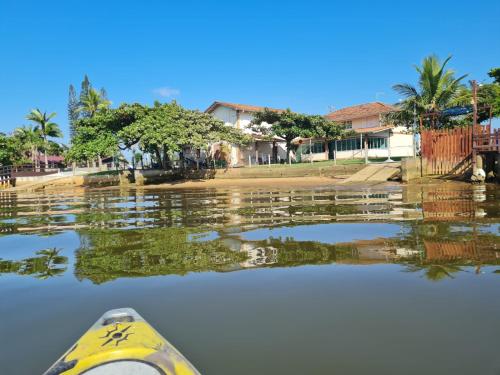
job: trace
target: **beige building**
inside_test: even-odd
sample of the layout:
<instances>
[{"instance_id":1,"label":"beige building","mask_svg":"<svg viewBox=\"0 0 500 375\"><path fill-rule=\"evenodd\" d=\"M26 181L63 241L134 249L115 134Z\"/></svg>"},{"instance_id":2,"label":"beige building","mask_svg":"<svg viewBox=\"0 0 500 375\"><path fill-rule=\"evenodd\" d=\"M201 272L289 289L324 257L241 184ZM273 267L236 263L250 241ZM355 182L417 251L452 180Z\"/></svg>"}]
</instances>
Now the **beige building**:
<instances>
[{"instance_id":1,"label":"beige building","mask_svg":"<svg viewBox=\"0 0 500 375\"><path fill-rule=\"evenodd\" d=\"M251 135L254 141L250 145L241 147L233 144L229 145L230 159L230 166L235 167L249 165L276 163L284 162L286 159L286 145L283 139L276 137L271 141L263 139L262 134L254 131L250 128L254 113L265 109L266 107L229 103L216 101L204 111L223 121L226 125L240 129L245 133ZM268 108L268 110L279 111L283 110ZM212 148L217 151L217 144Z\"/></svg>"},{"instance_id":2,"label":"beige building","mask_svg":"<svg viewBox=\"0 0 500 375\"><path fill-rule=\"evenodd\" d=\"M343 124L348 129L352 129L355 134L351 137L341 140L327 143L320 139L306 139L298 140L297 161L316 161L332 159L370 158L407 157L413 155L414 141L413 134L404 127L400 126L396 127L383 121L384 115L390 112L396 111L396 107L380 102L374 102L344 108L330 113L324 117L330 120Z\"/></svg>"}]
</instances>

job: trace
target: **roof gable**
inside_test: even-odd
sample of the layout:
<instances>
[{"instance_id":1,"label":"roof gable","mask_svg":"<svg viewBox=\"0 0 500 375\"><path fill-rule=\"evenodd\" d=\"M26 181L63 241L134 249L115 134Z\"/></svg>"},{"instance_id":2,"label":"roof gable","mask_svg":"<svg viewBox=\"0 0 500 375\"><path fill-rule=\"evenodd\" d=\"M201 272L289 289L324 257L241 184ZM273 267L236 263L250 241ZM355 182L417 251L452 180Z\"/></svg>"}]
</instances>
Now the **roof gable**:
<instances>
[{"instance_id":1,"label":"roof gable","mask_svg":"<svg viewBox=\"0 0 500 375\"><path fill-rule=\"evenodd\" d=\"M212 113L216 108L220 106L229 108L245 112L255 112L262 111L267 108L268 110L278 112L282 112L285 110L281 109L277 109L266 107L241 104L232 103L215 101L204 111L207 113Z\"/></svg>"},{"instance_id":2,"label":"roof gable","mask_svg":"<svg viewBox=\"0 0 500 375\"><path fill-rule=\"evenodd\" d=\"M368 117L375 116L386 113L393 112L397 110L394 106L380 102L372 102L343 108L336 111L332 112L325 116L328 119L334 121L347 121L362 118Z\"/></svg>"}]
</instances>

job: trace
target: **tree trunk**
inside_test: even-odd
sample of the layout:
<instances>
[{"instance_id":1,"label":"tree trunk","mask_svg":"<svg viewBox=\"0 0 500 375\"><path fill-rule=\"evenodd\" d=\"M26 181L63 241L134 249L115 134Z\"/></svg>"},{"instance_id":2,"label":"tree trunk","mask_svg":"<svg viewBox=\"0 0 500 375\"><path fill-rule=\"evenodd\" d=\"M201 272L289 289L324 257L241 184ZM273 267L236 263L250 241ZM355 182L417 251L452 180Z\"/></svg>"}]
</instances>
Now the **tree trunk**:
<instances>
[{"instance_id":1,"label":"tree trunk","mask_svg":"<svg viewBox=\"0 0 500 375\"><path fill-rule=\"evenodd\" d=\"M168 153L168 149L165 147L163 148L164 160L164 169L170 168L169 167L170 165L170 161Z\"/></svg>"},{"instance_id":2,"label":"tree trunk","mask_svg":"<svg viewBox=\"0 0 500 375\"><path fill-rule=\"evenodd\" d=\"M35 147L34 159L35 171L39 172L40 170L40 168L39 151L37 147Z\"/></svg>"},{"instance_id":3,"label":"tree trunk","mask_svg":"<svg viewBox=\"0 0 500 375\"><path fill-rule=\"evenodd\" d=\"M164 169L163 168L163 163L162 158L160 153L159 148L155 147L155 149L154 150L156 155L157 161L160 166L160 168Z\"/></svg>"},{"instance_id":4,"label":"tree trunk","mask_svg":"<svg viewBox=\"0 0 500 375\"><path fill-rule=\"evenodd\" d=\"M291 164L291 160L290 156L291 150L291 141L287 140L286 143L286 153L287 163Z\"/></svg>"},{"instance_id":5,"label":"tree trunk","mask_svg":"<svg viewBox=\"0 0 500 375\"><path fill-rule=\"evenodd\" d=\"M43 137L45 146L44 155L44 160L45 164L44 167L44 171L48 169L48 156L47 154L48 144L46 135L44 133Z\"/></svg>"}]
</instances>

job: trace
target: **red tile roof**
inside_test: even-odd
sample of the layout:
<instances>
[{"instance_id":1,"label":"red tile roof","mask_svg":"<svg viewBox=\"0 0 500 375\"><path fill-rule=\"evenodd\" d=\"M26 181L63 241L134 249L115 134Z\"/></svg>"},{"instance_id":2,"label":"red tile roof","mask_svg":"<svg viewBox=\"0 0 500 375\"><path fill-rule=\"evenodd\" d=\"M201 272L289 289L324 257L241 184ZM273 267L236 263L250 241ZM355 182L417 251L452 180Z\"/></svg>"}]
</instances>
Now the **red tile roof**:
<instances>
[{"instance_id":1,"label":"red tile roof","mask_svg":"<svg viewBox=\"0 0 500 375\"><path fill-rule=\"evenodd\" d=\"M246 112L255 112L262 111L267 108L269 110L277 112L281 112L285 110L281 109L276 109L267 107L248 105L223 102L216 101L205 110L206 113L210 113L214 111L217 107L222 106Z\"/></svg>"},{"instance_id":2,"label":"red tile roof","mask_svg":"<svg viewBox=\"0 0 500 375\"><path fill-rule=\"evenodd\" d=\"M367 117L375 116L386 113L392 112L398 110L394 106L379 102L372 102L374 103L369 103L343 108L336 111L332 112L325 116L328 119L335 121L347 121Z\"/></svg>"}]
</instances>

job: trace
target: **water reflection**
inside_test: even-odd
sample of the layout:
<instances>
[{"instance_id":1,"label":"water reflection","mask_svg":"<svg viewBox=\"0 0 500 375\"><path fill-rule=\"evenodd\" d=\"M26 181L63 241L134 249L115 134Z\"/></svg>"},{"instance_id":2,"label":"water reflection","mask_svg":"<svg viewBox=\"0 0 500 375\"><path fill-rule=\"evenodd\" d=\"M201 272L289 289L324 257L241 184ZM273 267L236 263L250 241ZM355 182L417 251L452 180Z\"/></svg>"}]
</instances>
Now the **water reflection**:
<instances>
[{"instance_id":1,"label":"water reflection","mask_svg":"<svg viewBox=\"0 0 500 375\"><path fill-rule=\"evenodd\" d=\"M448 223L437 223L434 231L427 231L424 226L401 224L398 236L343 241L344 237L333 236L328 240L305 227L311 238L298 240L290 236L279 237L265 236L261 239L245 239L252 236L252 232L230 233L219 232L208 236L189 228L157 228L128 231L118 230L84 230L79 233L80 245L75 252L74 275L79 280L89 280L96 285L120 278L141 277L165 275L183 275L193 272L227 272L259 267L292 267L305 265L342 264L368 265L389 263L403 265L408 272L420 272L427 278L434 281L451 278L465 266L476 266L476 273L480 273L482 265L500 265L500 237L489 233L475 232L473 227L462 226L458 228ZM0 272L34 276L43 279L64 273L69 259L60 255L56 249L47 249L36 252L37 256L18 261L0 260Z\"/></svg>"},{"instance_id":2,"label":"water reflection","mask_svg":"<svg viewBox=\"0 0 500 375\"><path fill-rule=\"evenodd\" d=\"M214 271L230 270L234 264L245 259L245 254L232 251L220 241L212 241L200 242L192 237L193 231L185 228L156 228L147 230L124 231L96 230L81 233L81 246L76 252L75 275L79 280L88 279L94 283L98 284L121 277L139 277L174 274L183 275L189 272Z\"/></svg>"},{"instance_id":3,"label":"water reflection","mask_svg":"<svg viewBox=\"0 0 500 375\"><path fill-rule=\"evenodd\" d=\"M258 267L287 267L316 264L364 264L395 263L404 265L407 271L420 272L432 281L451 278L465 266L475 266L479 274L482 266L499 264L498 205L500 198L498 189L481 186L446 186L422 188L396 186L380 189L372 187L353 191L339 188L254 190L238 189L208 189L177 191L123 190L88 191L78 190L55 194L19 194L2 192L0 198L0 235L19 234L45 236L71 230L79 234L80 244L75 250L74 274L78 280L86 279L98 284L120 278L164 275L211 271L226 272ZM43 250L24 260L1 260L1 273L31 274L41 279L66 272L68 260L54 250Z\"/></svg>"},{"instance_id":4,"label":"water reflection","mask_svg":"<svg viewBox=\"0 0 500 375\"><path fill-rule=\"evenodd\" d=\"M177 226L214 228L237 226L245 229L303 223L373 221L453 221L490 220L498 218L498 202L500 198L498 189L481 186L467 186L416 188L411 186L403 188L397 186L383 189L371 187L354 191L339 188L299 189L275 189L271 191L236 189L205 189L178 191L126 190L91 191L79 190L54 194L0 192L0 234L40 232L44 233L66 230L79 230L85 228L126 228L172 227Z\"/></svg>"},{"instance_id":5,"label":"water reflection","mask_svg":"<svg viewBox=\"0 0 500 375\"><path fill-rule=\"evenodd\" d=\"M19 275L27 275L32 276L38 279L45 279L63 274L67 270L68 258L64 256L59 255L60 250L55 248L36 251L36 256L20 260L4 260L0 258L0 274L6 274L11 273Z\"/></svg>"}]
</instances>

